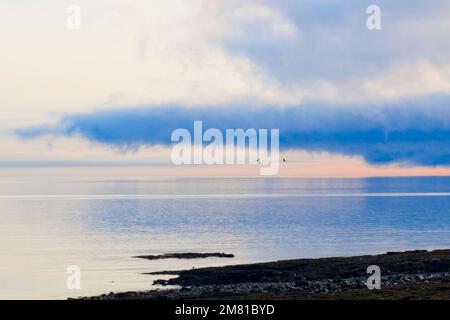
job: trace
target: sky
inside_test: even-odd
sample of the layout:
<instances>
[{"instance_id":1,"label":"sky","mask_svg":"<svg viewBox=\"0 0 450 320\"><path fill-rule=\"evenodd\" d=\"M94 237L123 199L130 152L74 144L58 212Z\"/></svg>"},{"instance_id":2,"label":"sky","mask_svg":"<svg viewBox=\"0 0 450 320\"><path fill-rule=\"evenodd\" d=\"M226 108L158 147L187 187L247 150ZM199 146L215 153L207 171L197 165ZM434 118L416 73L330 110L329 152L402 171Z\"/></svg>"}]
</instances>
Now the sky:
<instances>
[{"instance_id":1,"label":"sky","mask_svg":"<svg viewBox=\"0 0 450 320\"><path fill-rule=\"evenodd\" d=\"M450 174L450 4L447 0L370 1L356 0L280 0L276 1L148 0L33 1L19 0L2 0L0 6L0 167L45 167L108 166L135 167L137 171L148 165L157 169L170 164L170 133L177 128L191 128L194 120L204 120L204 126L216 128L279 128L281 154L289 161L280 168L280 175L297 176L446 175ZM381 30L369 30L367 7L377 5L381 11ZM74 5L81 9L80 29L69 29L66 22L72 15L66 9ZM240 168L207 168L207 174L222 172L239 175L254 171Z\"/></svg>"}]
</instances>

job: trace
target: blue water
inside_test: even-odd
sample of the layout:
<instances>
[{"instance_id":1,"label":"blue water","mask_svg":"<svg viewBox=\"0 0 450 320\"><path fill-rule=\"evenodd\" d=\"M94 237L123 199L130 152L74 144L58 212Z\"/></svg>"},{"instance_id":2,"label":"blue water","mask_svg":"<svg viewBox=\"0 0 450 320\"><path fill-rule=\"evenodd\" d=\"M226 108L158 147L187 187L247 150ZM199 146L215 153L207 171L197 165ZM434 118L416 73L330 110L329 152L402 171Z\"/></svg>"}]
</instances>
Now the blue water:
<instances>
[{"instance_id":1,"label":"blue water","mask_svg":"<svg viewBox=\"0 0 450 320\"><path fill-rule=\"evenodd\" d=\"M121 291L150 289L155 277L141 274L152 271L308 257L343 256L383 252L396 250L450 248L450 177L344 179L303 179L145 178L42 178L0 179L0 248L2 252L0 263L0 298L62 298ZM236 257L232 259L213 258L209 259L147 261L131 257L136 255L186 251L234 253ZM82 290L69 290L66 285L68 265L78 265L82 272Z\"/></svg>"}]
</instances>

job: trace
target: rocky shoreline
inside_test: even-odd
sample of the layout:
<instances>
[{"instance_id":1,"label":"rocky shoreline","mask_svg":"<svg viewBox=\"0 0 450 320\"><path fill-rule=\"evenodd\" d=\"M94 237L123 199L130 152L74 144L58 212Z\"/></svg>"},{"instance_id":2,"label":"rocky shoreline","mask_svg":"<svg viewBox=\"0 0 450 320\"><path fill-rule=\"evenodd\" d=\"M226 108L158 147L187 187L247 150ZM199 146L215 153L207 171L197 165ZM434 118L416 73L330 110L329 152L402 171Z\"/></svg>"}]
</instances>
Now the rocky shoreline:
<instances>
[{"instance_id":1,"label":"rocky shoreline","mask_svg":"<svg viewBox=\"0 0 450 320\"><path fill-rule=\"evenodd\" d=\"M83 299L100 299L104 300L125 299L450 299L450 250L440 250L430 251L419 250L403 252L390 252L386 254L351 257L288 260L264 263L174 271L159 272L155 274L178 275L178 277L168 280L156 280L155 284L168 285L177 285L181 289L155 290L139 292L112 293ZM378 265L381 270L381 290L368 290L367 285L367 268L371 265Z\"/></svg>"}]
</instances>

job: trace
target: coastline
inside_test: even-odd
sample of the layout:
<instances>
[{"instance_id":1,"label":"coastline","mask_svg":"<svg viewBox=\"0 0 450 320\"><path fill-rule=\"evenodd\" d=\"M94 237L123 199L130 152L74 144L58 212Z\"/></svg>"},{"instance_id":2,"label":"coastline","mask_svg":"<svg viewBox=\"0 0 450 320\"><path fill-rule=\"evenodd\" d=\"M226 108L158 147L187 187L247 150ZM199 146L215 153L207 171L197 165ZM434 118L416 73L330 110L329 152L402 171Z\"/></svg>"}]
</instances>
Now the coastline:
<instances>
[{"instance_id":1,"label":"coastline","mask_svg":"<svg viewBox=\"0 0 450 320\"><path fill-rule=\"evenodd\" d=\"M155 290L132 292L112 293L91 297L82 297L78 299L101 300L118 300L201 299L306 299L441 299L450 300L450 249L429 251L421 250L398 252L389 252L385 254L348 257L333 257L329 258L285 260L273 262L203 268L189 270L156 272L152 275L172 275L178 276L168 280L156 280L154 284L179 286L179 289ZM372 265L379 266L381 271L381 290L368 290L367 285L368 274L366 268Z\"/></svg>"}]
</instances>

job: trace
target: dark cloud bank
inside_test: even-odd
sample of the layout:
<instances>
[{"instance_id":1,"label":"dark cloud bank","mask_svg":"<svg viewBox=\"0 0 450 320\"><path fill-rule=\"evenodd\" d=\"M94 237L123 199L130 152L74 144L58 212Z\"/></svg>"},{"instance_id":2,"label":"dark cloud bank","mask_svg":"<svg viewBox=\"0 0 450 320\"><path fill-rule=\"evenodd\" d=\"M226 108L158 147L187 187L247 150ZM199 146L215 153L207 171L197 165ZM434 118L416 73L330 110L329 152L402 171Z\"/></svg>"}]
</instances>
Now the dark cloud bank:
<instances>
[{"instance_id":1,"label":"dark cloud bank","mask_svg":"<svg viewBox=\"0 0 450 320\"><path fill-rule=\"evenodd\" d=\"M123 150L134 149L144 145L170 145L171 132L178 127L193 130L193 120L202 120L204 129L217 128L223 131L227 128L280 128L280 147L285 150L292 149L311 151L322 151L353 156L361 156L370 164L384 164L397 163L405 165L444 166L450 164L450 97L430 97L413 102L402 101L392 105L369 105L350 107L312 104L294 108L283 108L265 107L253 108L237 106L227 106L204 108L186 108L178 106L143 107L85 114L67 115L61 119L59 126L53 127L37 127L18 129L15 134L24 139L29 139L48 134L67 136L81 136L91 141L108 145Z\"/></svg>"}]
</instances>

